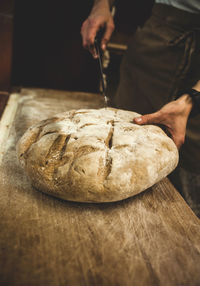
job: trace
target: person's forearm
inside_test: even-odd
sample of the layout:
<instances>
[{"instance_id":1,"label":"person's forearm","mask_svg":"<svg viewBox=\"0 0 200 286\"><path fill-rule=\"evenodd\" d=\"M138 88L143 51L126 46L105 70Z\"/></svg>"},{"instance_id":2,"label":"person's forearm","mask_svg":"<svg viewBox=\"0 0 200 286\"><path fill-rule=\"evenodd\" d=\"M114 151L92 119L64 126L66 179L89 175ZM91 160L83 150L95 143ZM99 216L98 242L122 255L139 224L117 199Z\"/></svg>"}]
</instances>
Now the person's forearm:
<instances>
[{"instance_id":1,"label":"person's forearm","mask_svg":"<svg viewBox=\"0 0 200 286\"><path fill-rule=\"evenodd\" d=\"M194 102L193 103L192 97L188 94L183 94L180 98L176 99L186 107L184 109L187 115L189 116L189 115L192 110ZM195 85L192 88L200 92L200 80L198 81L197 81Z\"/></svg>"},{"instance_id":2,"label":"person's forearm","mask_svg":"<svg viewBox=\"0 0 200 286\"><path fill-rule=\"evenodd\" d=\"M109 2L110 7L112 7L113 3L114 5L115 0L108 0Z\"/></svg>"},{"instance_id":3,"label":"person's forearm","mask_svg":"<svg viewBox=\"0 0 200 286\"><path fill-rule=\"evenodd\" d=\"M115 1L116 0L94 0L94 6L99 5L97 6L102 5L106 5L107 6L108 4L109 8L111 8Z\"/></svg>"},{"instance_id":4,"label":"person's forearm","mask_svg":"<svg viewBox=\"0 0 200 286\"><path fill-rule=\"evenodd\" d=\"M194 86L193 88L200 92L200 79Z\"/></svg>"},{"instance_id":5,"label":"person's forearm","mask_svg":"<svg viewBox=\"0 0 200 286\"><path fill-rule=\"evenodd\" d=\"M111 0L95 0L91 11L90 14L91 15L95 15L99 13L100 10L102 14L107 15L105 14L110 13L110 3L109 1Z\"/></svg>"}]
</instances>

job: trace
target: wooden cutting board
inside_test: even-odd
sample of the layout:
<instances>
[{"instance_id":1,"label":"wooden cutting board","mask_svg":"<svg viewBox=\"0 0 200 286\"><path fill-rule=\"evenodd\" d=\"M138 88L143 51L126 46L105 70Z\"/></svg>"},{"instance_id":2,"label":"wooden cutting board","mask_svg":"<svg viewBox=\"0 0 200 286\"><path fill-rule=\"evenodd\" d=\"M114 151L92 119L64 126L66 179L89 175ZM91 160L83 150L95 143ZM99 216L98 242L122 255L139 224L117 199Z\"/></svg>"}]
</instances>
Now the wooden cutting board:
<instances>
[{"instance_id":1,"label":"wooden cutting board","mask_svg":"<svg viewBox=\"0 0 200 286\"><path fill-rule=\"evenodd\" d=\"M137 286L148 285L179 286L200 285L200 224L198 219L166 178L151 188L136 196L117 203L89 204L67 202L51 197L33 189L16 159L15 145L17 141L29 126L38 121L57 113L76 108L97 108L103 106L103 101L99 95L91 94L41 90L24 89L21 93L11 95L8 105L3 115L0 127L0 247L0 285L25 286L46 285L51 286L80 286L84 285L91 286Z\"/></svg>"}]
</instances>

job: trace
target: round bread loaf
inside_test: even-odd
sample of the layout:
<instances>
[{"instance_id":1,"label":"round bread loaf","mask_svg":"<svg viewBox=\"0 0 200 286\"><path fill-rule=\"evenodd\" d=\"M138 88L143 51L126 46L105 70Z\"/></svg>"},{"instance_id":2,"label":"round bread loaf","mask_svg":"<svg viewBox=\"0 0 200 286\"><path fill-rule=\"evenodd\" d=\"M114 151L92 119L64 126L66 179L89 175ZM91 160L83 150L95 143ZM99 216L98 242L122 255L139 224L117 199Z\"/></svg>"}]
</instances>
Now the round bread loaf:
<instances>
[{"instance_id":1,"label":"round bread loaf","mask_svg":"<svg viewBox=\"0 0 200 286\"><path fill-rule=\"evenodd\" d=\"M121 200L137 194L150 187L157 182L168 175L176 166L178 162L178 151L174 143L159 127L152 125L146 125L140 126L133 123L133 118L140 115L136 113L117 109L108 108L104 109L90 109L74 110L60 114L52 118L42 121L28 129L18 143L17 148L18 157L33 185L39 190L54 196L67 200L83 202L107 202Z\"/></svg>"}]
</instances>

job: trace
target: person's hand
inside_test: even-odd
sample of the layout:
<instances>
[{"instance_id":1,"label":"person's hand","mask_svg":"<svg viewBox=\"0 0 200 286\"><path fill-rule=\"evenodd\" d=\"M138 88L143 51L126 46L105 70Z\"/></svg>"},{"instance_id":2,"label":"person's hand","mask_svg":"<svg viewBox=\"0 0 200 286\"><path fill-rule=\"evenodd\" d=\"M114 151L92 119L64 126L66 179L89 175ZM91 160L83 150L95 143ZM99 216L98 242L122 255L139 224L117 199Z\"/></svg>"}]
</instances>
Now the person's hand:
<instances>
[{"instance_id":1,"label":"person's hand","mask_svg":"<svg viewBox=\"0 0 200 286\"><path fill-rule=\"evenodd\" d=\"M95 58L99 57L98 56L95 49L94 44L95 37L100 28L104 28L105 30L101 40L101 50L105 50L107 42L108 42L114 29L114 23L112 15L111 15L109 6L108 1L99 1L93 8L90 15L89 16L83 23L81 28L81 32L83 44L83 47L89 50L93 56Z\"/></svg>"},{"instance_id":2,"label":"person's hand","mask_svg":"<svg viewBox=\"0 0 200 286\"><path fill-rule=\"evenodd\" d=\"M167 130L170 134L178 149L179 148L180 148L183 143L184 143L186 130L187 121L191 110L192 108L192 101L190 97L190 96L185 94L178 99L169 103L165 105L158 111L154 113L145 115L138 117L134 118L134 123L136 123L140 125L145 124L151 124L153 123L165 125Z\"/></svg>"}]
</instances>

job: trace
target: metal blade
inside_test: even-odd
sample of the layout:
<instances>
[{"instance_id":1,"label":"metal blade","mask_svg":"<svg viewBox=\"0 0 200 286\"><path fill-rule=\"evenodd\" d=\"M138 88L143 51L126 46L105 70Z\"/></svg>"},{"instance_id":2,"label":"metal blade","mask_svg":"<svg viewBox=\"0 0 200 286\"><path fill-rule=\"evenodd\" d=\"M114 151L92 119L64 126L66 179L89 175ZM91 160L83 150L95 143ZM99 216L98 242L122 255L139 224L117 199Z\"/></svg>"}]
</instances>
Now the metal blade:
<instances>
[{"instance_id":1,"label":"metal blade","mask_svg":"<svg viewBox=\"0 0 200 286\"><path fill-rule=\"evenodd\" d=\"M104 104L106 108L108 105L108 99L105 92L105 86L104 77L103 73L102 60L100 52L99 45L97 40L96 38L94 43L96 51L96 52L98 56L99 67L100 69L100 74L102 85L102 94L104 97Z\"/></svg>"}]
</instances>

